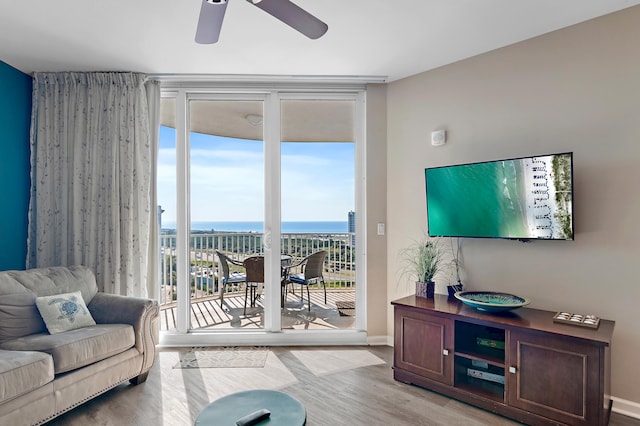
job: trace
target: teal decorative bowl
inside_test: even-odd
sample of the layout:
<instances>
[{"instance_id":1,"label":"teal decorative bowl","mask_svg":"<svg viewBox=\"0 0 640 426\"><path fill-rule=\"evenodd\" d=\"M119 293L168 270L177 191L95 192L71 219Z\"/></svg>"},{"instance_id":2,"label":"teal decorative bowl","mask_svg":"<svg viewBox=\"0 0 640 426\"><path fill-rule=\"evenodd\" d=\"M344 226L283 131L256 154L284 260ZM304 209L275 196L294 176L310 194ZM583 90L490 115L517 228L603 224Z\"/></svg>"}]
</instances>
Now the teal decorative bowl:
<instances>
[{"instance_id":1,"label":"teal decorative bowl","mask_svg":"<svg viewBox=\"0 0 640 426\"><path fill-rule=\"evenodd\" d=\"M494 312L507 311L528 305L530 300L522 297L506 293L483 291L464 291L455 293L455 297L464 303L477 309L485 311Z\"/></svg>"}]
</instances>

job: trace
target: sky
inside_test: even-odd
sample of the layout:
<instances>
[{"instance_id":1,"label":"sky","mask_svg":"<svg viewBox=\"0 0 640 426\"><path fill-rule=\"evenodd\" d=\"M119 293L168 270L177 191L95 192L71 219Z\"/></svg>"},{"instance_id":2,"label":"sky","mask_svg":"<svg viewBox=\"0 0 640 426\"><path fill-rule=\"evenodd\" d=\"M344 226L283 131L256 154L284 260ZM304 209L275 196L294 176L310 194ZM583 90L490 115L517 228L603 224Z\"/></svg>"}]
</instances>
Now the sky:
<instances>
[{"instance_id":1,"label":"sky","mask_svg":"<svg viewBox=\"0 0 640 426\"><path fill-rule=\"evenodd\" d=\"M229 138L191 133L190 138L191 221L264 221L264 142ZM347 221L347 213L354 210L355 158L355 143L306 143L286 142L281 144L281 173L282 221ZM161 126L158 160L158 203L164 211L162 217L163 223L176 222L176 168L175 129Z\"/></svg>"}]
</instances>

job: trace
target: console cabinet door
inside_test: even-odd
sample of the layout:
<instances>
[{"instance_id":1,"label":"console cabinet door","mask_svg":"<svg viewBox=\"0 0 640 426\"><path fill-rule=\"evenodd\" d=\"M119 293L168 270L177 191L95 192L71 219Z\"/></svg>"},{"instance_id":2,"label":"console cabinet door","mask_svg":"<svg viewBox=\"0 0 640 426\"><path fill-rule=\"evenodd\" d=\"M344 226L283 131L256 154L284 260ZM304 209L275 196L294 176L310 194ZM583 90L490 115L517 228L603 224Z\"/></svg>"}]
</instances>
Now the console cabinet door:
<instances>
[{"instance_id":1,"label":"console cabinet door","mask_svg":"<svg viewBox=\"0 0 640 426\"><path fill-rule=\"evenodd\" d=\"M508 404L568 425L597 425L601 423L603 402L598 396L601 370L600 355L601 347L574 339L541 333L521 331L510 331L510 358L508 397Z\"/></svg>"},{"instance_id":2,"label":"console cabinet door","mask_svg":"<svg viewBox=\"0 0 640 426\"><path fill-rule=\"evenodd\" d=\"M448 319L423 313L396 307L395 313L394 356L394 367L416 374L429 379L452 385L453 381L453 321Z\"/></svg>"}]
</instances>

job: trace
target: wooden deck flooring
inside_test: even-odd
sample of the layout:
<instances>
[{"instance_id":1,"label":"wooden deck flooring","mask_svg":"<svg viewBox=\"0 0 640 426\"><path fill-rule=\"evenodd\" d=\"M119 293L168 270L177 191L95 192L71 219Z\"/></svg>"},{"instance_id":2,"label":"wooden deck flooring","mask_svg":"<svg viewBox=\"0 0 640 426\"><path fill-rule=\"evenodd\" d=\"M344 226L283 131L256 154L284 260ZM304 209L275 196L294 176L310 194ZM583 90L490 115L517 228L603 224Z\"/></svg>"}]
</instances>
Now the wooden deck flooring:
<instances>
[{"instance_id":1,"label":"wooden deck flooring","mask_svg":"<svg viewBox=\"0 0 640 426\"><path fill-rule=\"evenodd\" d=\"M348 329L354 327L355 319L355 310L342 312L353 315L347 316L341 315L336 306L336 302L355 302L355 290L327 290L327 304L324 303L324 293L320 291L311 291L311 311L307 310L306 294L304 304L300 301L298 289L296 295L288 293L282 313L282 329ZM222 308L218 296L201 299L191 305L191 323L193 329L258 329L263 328L263 298L258 299L255 307L247 306L246 316L244 312L244 293L225 296ZM175 304L161 306L160 316L161 322L161 330L166 331L176 330L176 311Z\"/></svg>"}]
</instances>

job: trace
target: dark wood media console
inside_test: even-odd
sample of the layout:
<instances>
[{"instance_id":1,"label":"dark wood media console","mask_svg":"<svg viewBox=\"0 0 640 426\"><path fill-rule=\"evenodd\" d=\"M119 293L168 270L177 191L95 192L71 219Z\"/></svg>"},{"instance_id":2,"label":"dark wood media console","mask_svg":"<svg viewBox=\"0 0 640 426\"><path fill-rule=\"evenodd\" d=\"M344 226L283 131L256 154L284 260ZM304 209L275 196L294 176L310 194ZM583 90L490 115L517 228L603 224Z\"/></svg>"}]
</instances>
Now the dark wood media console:
<instances>
[{"instance_id":1,"label":"dark wood media console","mask_svg":"<svg viewBox=\"0 0 640 426\"><path fill-rule=\"evenodd\" d=\"M399 381L420 386L531 425L607 425L611 409L610 388L610 350L614 321L600 320L598 330L553 322L555 312L526 308L500 313L481 312L445 295L436 295L434 300L410 296L392 302L395 317L394 344L394 378Z\"/></svg>"}]
</instances>

